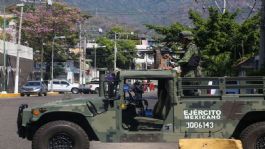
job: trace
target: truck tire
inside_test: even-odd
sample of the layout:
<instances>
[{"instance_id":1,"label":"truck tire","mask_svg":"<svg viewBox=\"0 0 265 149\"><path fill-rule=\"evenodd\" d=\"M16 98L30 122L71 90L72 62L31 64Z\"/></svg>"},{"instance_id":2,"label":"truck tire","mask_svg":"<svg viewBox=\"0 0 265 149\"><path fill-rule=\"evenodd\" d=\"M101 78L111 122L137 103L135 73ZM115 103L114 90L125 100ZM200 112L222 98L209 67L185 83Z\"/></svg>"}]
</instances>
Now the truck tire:
<instances>
[{"instance_id":1,"label":"truck tire","mask_svg":"<svg viewBox=\"0 0 265 149\"><path fill-rule=\"evenodd\" d=\"M89 139L87 135L83 129L78 125L72 122L60 120L57 121L49 122L38 129L35 134L32 141L32 149L61 149L61 148L66 149L89 149Z\"/></svg>"},{"instance_id":2,"label":"truck tire","mask_svg":"<svg viewBox=\"0 0 265 149\"><path fill-rule=\"evenodd\" d=\"M245 149L264 149L265 147L265 122L258 122L251 125L244 129L240 135L240 140L242 141L243 147Z\"/></svg>"},{"instance_id":3,"label":"truck tire","mask_svg":"<svg viewBox=\"0 0 265 149\"><path fill-rule=\"evenodd\" d=\"M73 94L78 94L79 93L79 89L77 88L72 88L71 91Z\"/></svg>"}]
</instances>

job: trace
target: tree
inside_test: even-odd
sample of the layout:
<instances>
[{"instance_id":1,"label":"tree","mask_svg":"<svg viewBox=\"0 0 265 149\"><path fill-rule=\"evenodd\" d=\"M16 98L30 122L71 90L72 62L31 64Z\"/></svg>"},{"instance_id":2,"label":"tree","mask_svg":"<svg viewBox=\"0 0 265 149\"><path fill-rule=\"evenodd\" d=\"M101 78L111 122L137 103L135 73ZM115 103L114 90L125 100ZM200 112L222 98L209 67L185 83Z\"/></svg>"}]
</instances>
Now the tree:
<instances>
[{"instance_id":1,"label":"tree","mask_svg":"<svg viewBox=\"0 0 265 149\"><path fill-rule=\"evenodd\" d=\"M175 23L168 27L148 25L147 28L155 30L158 34L162 35L161 41L166 43L165 45L170 48L177 49L178 45L178 36L181 30L190 30L194 33L196 45L199 47L202 57L203 61L202 62L204 73L209 76L214 76L235 75L236 73L233 69L233 65L234 65L243 60L249 58L258 52L259 46L259 32L258 25L260 21L260 16L258 14L251 18L246 20L242 23L238 23L236 20L238 15L238 11L234 13L226 12L222 14L217 9L213 8L208 9L209 14L208 18L202 17L198 12L194 11L189 11L189 16L193 23L194 27L190 28L184 26L178 23Z\"/></svg>"},{"instance_id":2,"label":"tree","mask_svg":"<svg viewBox=\"0 0 265 149\"><path fill-rule=\"evenodd\" d=\"M190 17L193 22L195 26L194 31L196 38L196 43L200 49L203 57L204 63L205 73L210 76L236 75L237 72L235 72L233 66L243 59L248 58L254 55L258 51L259 41L259 33L257 25L259 21L259 14L247 20L242 23L238 23L235 18L238 16L238 12L232 13L228 12L221 14L218 10L213 8L209 8L209 17L205 19L198 14L198 13L194 11L190 11Z\"/></svg>"},{"instance_id":3,"label":"tree","mask_svg":"<svg viewBox=\"0 0 265 149\"><path fill-rule=\"evenodd\" d=\"M55 52L55 61L64 61L70 59L75 56L69 55L68 48L76 45L78 40L78 36L77 23L82 23L83 19L79 9L74 8L70 7L65 4L57 3L53 3L52 6L37 5L35 8L31 5L25 5L25 12L23 16L22 43L28 43L30 47L31 47L35 50L41 51L43 47L45 50L44 55L44 59L47 63L47 71L49 72L50 68L52 44L53 38L56 36L64 36L67 38L65 39L56 40L54 46ZM12 11L16 13L18 17L20 13L18 8L14 7ZM46 46L42 47L44 43Z\"/></svg>"},{"instance_id":4,"label":"tree","mask_svg":"<svg viewBox=\"0 0 265 149\"><path fill-rule=\"evenodd\" d=\"M190 28L186 27L183 25L177 22L167 27L168 26L151 25L146 25L147 28L153 30L161 36L154 37L157 39L157 40L163 43L164 43L165 46L172 49L172 50L177 51L179 46L178 40L179 41L178 37L180 32L184 30L191 30Z\"/></svg>"},{"instance_id":5,"label":"tree","mask_svg":"<svg viewBox=\"0 0 265 149\"><path fill-rule=\"evenodd\" d=\"M9 33L5 32L5 39L6 41L10 41L12 37L11 36ZM0 16L0 27L3 28L4 28L4 18ZM6 21L5 26L6 28L9 23L9 21L13 18L10 18L6 19ZM4 38L3 30L0 34L0 39L3 40Z\"/></svg>"},{"instance_id":6,"label":"tree","mask_svg":"<svg viewBox=\"0 0 265 149\"><path fill-rule=\"evenodd\" d=\"M98 67L104 67L113 68L114 60L114 39L107 38L109 37L113 37L114 34L112 33L116 32L118 37L120 34L120 38L117 39L117 66L118 68L127 69L129 68L133 60L133 59L136 55L136 41L129 39L129 35L128 31L124 31L123 29L114 27L111 31L106 34L106 37L101 37L97 39L97 42L98 44L106 46L107 47L99 49L98 48L97 53L100 58L96 59L99 61L97 61ZM125 37L121 35L125 33L126 33L126 38L123 38L121 37ZM126 39L127 37L128 34L128 39Z\"/></svg>"}]
</instances>

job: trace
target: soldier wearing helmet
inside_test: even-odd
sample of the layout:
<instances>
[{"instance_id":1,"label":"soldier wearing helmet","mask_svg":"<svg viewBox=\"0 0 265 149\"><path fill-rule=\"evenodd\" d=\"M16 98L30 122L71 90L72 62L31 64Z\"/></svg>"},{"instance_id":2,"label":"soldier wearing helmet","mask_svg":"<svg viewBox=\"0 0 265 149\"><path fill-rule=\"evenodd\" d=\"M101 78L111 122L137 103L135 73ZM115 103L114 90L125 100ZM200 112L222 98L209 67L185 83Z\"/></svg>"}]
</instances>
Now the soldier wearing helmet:
<instances>
[{"instance_id":1,"label":"soldier wearing helmet","mask_svg":"<svg viewBox=\"0 0 265 149\"><path fill-rule=\"evenodd\" d=\"M192 32L188 31L182 31L179 35L179 39L181 44L183 45L183 49L185 50L185 53L182 58L178 61L177 60L177 65L180 66L181 70L181 76L190 77L196 77L201 76L200 67L199 68L200 62L200 58L199 51L197 47L193 42L194 37L193 36Z\"/></svg>"}]
</instances>

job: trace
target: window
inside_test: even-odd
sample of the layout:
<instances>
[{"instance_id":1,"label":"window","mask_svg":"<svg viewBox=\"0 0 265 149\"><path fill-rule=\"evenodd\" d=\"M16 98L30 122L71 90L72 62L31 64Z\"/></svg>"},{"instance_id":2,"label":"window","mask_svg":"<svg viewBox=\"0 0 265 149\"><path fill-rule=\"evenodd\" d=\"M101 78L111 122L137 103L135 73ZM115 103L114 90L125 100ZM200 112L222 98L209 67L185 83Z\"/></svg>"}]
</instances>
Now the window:
<instances>
[{"instance_id":1,"label":"window","mask_svg":"<svg viewBox=\"0 0 265 149\"><path fill-rule=\"evenodd\" d=\"M60 84L59 81L53 81L53 84L58 85Z\"/></svg>"},{"instance_id":2,"label":"window","mask_svg":"<svg viewBox=\"0 0 265 149\"><path fill-rule=\"evenodd\" d=\"M29 82L24 86L40 86L40 82Z\"/></svg>"},{"instance_id":3,"label":"window","mask_svg":"<svg viewBox=\"0 0 265 149\"><path fill-rule=\"evenodd\" d=\"M66 85L69 86L69 83L64 81L61 82L62 85Z\"/></svg>"}]
</instances>

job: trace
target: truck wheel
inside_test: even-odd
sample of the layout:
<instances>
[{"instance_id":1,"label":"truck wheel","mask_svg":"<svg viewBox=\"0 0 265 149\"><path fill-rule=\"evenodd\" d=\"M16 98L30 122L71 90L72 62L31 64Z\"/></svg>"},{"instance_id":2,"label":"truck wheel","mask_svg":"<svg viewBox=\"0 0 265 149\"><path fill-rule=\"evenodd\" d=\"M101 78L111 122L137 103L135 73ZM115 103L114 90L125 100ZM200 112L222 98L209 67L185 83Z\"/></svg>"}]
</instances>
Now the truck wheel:
<instances>
[{"instance_id":1,"label":"truck wheel","mask_svg":"<svg viewBox=\"0 0 265 149\"><path fill-rule=\"evenodd\" d=\"M61 121L56 121L50 122L44 125L38 129L33 138L32 143L32 149L62 149L60 148L67 149L89 149L89 139L87 135L83 129L78 125L74 123L67 121L59 120Z\"/></svg>"},{"instance_id":2,"label":"truck wheel","mask_svg":"<svg viewBox=\"0 0 265 149\"><path fill-rule=\"evenodd\" d=\"M240 135L240 140L241 140L243 144L243 148L246 149L264 149L265 147L265 122L260 122L253 124L244 129Z\"/></svg>"},{"instance_id":3,"label":"truck wheel","mask_svg":"<svg viewBox=\"0 0 265 149\"><path fill-rule=\"evenodd\" d=\"M78 94L79 93L79 89L77 88L72 88L71 92L74 94Z\"/></svg>"}]
</instances>

